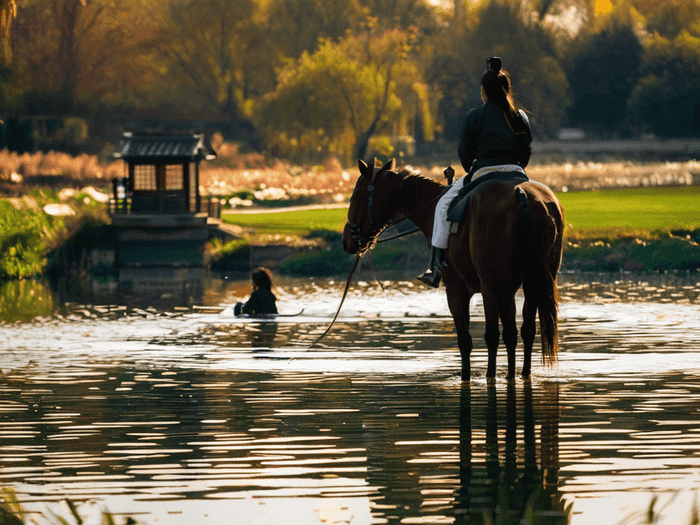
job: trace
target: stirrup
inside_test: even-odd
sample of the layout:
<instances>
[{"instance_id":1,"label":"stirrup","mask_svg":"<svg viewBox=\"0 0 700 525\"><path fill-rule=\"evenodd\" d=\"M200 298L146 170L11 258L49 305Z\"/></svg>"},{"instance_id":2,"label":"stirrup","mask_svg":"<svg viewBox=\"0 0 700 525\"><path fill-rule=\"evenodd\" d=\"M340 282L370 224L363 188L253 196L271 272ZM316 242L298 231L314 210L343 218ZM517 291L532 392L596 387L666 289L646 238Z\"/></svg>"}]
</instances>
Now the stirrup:
<instances>
[{"instance_id":1,"label":"stirrup","mask_svg":"<svg viewBox=\"0 0 700 525\"><path fill-rule=\"evenodd\" d=\"M442 274L441 270L436 269L433 271L427 271L422 275L417 278L425 284L434 288L438 288L440 284Z\"/></svg>"}]
</instances>

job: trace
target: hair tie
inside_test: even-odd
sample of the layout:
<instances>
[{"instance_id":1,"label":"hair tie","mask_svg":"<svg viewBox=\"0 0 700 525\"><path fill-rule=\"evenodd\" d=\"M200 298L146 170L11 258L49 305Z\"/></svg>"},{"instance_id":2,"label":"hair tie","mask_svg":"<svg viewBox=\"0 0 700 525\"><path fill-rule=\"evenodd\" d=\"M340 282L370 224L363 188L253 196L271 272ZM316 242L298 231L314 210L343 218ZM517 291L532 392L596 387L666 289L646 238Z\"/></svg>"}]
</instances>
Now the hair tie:
<instances>
[{"instance_id":1,"label":"hair tie","mask_svg":"<svg viewBox=\"0 0 700 525\"><path fill-rule=\"evenodd\" d=\"M500 57L489 57L486 62L486 67L489 72L497 74L501 71L502 66L502 62Z\"/></svg>"}]
</instances>

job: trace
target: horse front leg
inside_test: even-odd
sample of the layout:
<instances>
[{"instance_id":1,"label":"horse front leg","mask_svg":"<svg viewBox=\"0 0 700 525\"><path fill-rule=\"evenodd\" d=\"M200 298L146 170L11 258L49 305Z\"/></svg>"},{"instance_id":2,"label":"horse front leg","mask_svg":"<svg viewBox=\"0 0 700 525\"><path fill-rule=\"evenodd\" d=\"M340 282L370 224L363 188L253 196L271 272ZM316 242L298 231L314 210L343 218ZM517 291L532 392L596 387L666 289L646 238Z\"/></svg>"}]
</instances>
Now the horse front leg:
<instances>
[{"instance_id":1,"label":"horse front leg","mask_svg":"<svg viewBox=\"0 0 700 525\"><path fill-rule=\"evenodd\" d=\"M470 357L473 346L472 340L469 329L469 323L470 319L469 310L469 303L473 295L461 281L449 271L445 271L443 277L443 281L446 287L448 306L453 317L457 335L457 340L461 358L461 377L463 381L470 381Z\"/></svg>"},{"instance_id":2,"label":"horse front leg","mask_svg":"<svg viewBox=\"0 0 700 525\"><path fill-rule=\"evenodd\" d=\"M496 371L496 359L500 338L498 309L494 299L493 294L486 290L482 290L482 296L484 308L485 320L485 332L484 339L487 345L488 357L487 372L486 374L487 380L491 381L495 379Z\"/></svg>"}]
</instances>

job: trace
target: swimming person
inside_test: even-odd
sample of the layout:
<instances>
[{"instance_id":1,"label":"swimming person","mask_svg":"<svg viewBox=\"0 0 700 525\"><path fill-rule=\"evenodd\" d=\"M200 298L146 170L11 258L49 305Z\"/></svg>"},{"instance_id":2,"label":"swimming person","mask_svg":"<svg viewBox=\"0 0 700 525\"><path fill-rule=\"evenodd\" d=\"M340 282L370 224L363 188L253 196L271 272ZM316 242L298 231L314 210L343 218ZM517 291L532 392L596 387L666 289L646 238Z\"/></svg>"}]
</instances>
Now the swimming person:
<instances>
[{"instance_id":1,"label":"swimming person","mask_svg":"<svg viewBox=\"0 0 700 525\"><path fill-rule=\"evenodd\" d=\"M252 272L251 278L254 290L246 303L238 302L235 306L234 311L234 315L248 314L252 316L259 315L269 315L278 313L276 306L276 298L272 291L273 284L271 271L266 268L260 267Z\"/></svg>"}]
</instances>

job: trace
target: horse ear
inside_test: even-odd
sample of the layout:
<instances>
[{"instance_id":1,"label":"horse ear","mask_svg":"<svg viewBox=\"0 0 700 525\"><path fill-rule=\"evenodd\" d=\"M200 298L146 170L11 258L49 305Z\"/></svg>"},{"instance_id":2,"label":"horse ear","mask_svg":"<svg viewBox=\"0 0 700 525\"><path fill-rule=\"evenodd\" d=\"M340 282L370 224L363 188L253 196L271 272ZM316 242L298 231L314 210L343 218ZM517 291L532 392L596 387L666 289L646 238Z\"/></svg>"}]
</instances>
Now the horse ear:
<instances>
[{"instance_id":1,"label":"horse ear","mask_svg":"<svg viewBox=\"0 0 700 525\"><path fill-rule=\"evenodd\" d=\"M396 163L395 158L393 158L382 167L382 171L394 171L395 169Z\"/></svg>"},{"instance_id":2,"label":"horse ear","mask_svg":"<svg viewBox=\"0 0 700 525\"><path fill-rule=\"evenodd\" d=\"M361 176L365 175L369 170L369 166L362 159L358 159L358 165Z\"/></svg>"}]
</instances>

